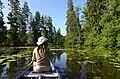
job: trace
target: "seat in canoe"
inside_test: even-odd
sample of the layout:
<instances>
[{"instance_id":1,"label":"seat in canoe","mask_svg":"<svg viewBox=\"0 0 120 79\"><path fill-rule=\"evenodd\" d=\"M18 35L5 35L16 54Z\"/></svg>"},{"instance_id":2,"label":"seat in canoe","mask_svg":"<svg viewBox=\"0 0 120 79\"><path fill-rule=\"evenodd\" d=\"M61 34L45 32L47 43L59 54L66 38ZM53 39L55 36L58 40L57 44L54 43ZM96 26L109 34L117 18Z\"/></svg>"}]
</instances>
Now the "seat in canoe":
<instances>
[{"instance_id":1,"label":"seat in canoe","mask_svg":"<svg viewBox=\"0 0 120 79\"><path fill-rule=\"evenodd\" d=\"M60 76L58 72L54 67L52 63L53 62L50 62L52 70L47 72L37 73L33 72L33 66L30 67L25 70L14 79L60 79Z\"/></svg>"}]
</instances>

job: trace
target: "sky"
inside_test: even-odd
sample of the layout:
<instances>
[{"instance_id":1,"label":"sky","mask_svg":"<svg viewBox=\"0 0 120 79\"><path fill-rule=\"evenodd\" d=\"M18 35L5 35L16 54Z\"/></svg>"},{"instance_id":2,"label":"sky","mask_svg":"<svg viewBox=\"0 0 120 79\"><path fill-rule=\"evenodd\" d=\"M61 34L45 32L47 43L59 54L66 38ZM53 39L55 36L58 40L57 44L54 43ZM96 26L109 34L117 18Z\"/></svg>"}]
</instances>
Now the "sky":
<instances>
[{"instance_id":1,"label":"sky","mask_svg":"<svg viewBox=\"0 0 120 79\"><path fill-rule=\"evenodd\" d=\"M67 0L20 0L21 7L22 5L23 7L23 3L26 1L27 1L29 6L30 10L32 13L34 15L36 11L39 11L41 14L51 16L53 21L53 25L56 29L60 28L61 29L61 33L62 35L66 35L66 27L65 22L66 24L66 18L67 4ZM8 0L1 0L4 4L5 8L3 9L4 17L4 21L7 22L7 18L6 17L8 14L10 10L9 9L10 7L8 5ZM80 6L81 8L84 7L84 6L86 2L86 0L73 0L74 5L76 6ZM82 14L81 12L80 15Z\"/></svg>"}]
</instances>

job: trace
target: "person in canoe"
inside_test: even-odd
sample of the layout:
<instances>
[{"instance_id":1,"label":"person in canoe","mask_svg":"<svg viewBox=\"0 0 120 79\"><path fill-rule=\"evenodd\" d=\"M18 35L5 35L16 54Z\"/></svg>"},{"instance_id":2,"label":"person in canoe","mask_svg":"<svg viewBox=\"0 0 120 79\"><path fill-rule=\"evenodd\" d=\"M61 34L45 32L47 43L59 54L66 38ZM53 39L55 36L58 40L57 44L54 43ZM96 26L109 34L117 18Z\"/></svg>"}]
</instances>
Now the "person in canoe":
<instances>
[{"instance_id":1,"label":"person in canoe","mask_svg":"<svg viewBox=\"0 0 120 79\"><path fill-rule=\"evenodd\" d=\"M51 69L50 62L49 51L48 42L47 44L48 39L42 36L43 37L39 37L38 40L37 44L38 46L34 49L32 59L33 60L29 63L31 64L29 64L25 67L24 68L24 69L27 68L27 67L32 65L33 63L33 71L36 72L41 72L50 71Z\"/></svg>"}]
</instances>

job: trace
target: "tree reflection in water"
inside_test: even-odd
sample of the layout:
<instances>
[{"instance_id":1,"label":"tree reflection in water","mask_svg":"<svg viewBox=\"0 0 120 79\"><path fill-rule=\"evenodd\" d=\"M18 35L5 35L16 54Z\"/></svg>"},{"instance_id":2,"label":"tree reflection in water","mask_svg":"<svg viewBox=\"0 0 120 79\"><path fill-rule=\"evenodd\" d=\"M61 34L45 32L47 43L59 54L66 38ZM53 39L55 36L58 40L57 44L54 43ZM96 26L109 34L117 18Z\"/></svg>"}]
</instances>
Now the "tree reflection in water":
<instances>
[{"instance_id":1,"label":"tree reflection in water","mask_svg":"<svg viewBox=\"0 0 120 79\"><path fill-rule=\"evenodd\" d=\"M31 57L29 56L30 57L26 57L18 58L17 61L13 61L5 65L2 69L2 71L0 79L14 79L19 73L23 71L22 68L23 67L31 61Z\"/></svg>"},{"instance_id":2,"label":"tree reflection in water","mask_svg":"<svg viewBox=\"0 0 120 79\"><path fill-rule=\"evenodd\" d=\"M88 57L88 54L86 57L83 53L79 53L74 51L70 51L66 53L67 52L59 51L51 51L51 59L55 67L59 72L63 79L93 79L120 79L120 69L119 62L117 62L113 61L114 58L109 57L105 57L101 56L99 57L94 56ZM25 55L24 57L20 58L16 58L17 61L13 61L9 63L4 65L0 65L0 75L1 73L0 79L14 79L19 73L23 71L22 68L24 66L30 62L31 60L31 56L27 56Z\"/></svg>"},{"instance_id":3,"label":"tree reflection in water","mask_svg":"<svg viewBox=\"0 0 120 79\"><path fill-rule=\"evenodd\" d=\"M8 77L7 72L9 68L9 64L6 64L4 68L2 69L3 73L2 71L1 76L0 78L3 79L8 79Z\"/></svg>"},{"instance_id":4,"label":"tree reflection in water","mask_svg":"<svg viewBox=\"0 0 120 79\"><path fill-rule=\"evenodd\" d=\"M87 72L87 62L85 61L82 62L82 67L80 73L80 79L87 79L87 74L86 76Z\"/></svg>"},{"instance_id":5,"label":"tree reflection in water","mask_svg":"<svg viewBox=\"0 0 120 79\"><path fill-rule=\"evenodd\" d=\"M67 56L66 52L61 52L63 53L60 52L56 54L54 54L53 62L54 62L55 69L56 68L62 77L63 79L67 78L67 72L66 74L67 67L66 66Z\"/></svg>"}]
</instances>

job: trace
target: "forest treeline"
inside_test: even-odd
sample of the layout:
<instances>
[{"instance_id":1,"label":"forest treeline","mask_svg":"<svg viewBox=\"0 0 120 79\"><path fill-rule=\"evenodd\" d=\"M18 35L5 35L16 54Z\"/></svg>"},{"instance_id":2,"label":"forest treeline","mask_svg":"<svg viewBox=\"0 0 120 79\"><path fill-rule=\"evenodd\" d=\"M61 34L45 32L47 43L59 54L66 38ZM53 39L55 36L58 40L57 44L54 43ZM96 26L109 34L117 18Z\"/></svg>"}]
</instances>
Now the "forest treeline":
<instances>
[{"instance_id":1,"label":"forest treeline","mask_svg":"<svg viewBox=\"0 0 120 79\"><path fill-rule=\"evenodd\" d=\"M36 44L38 37L43 36L47 37L49 40L49 44L54 45L60 45L61 47L63 46L64 38L61 34L61 30L60 29L56 30L57 29L53 26L52 22L52 18L50 16L41 14L39 11L36 11L35 14L32 14L30 11L30 9L27 2L24 2L24 3L21 8L20 5L20 1L18 0L8 0L9 4L8 2L9 8L9 12L8 16L6 16L8 20L9 21L5 22L3 16L4 18L3 8L6 7L1 1L1 0L0 1L0 45L10 45L15 46L32 45L36 45Z\"/></svg>"},{"instance_id":2,"label":"forest treeline","mask_svg":"<svg viewBox=\"0 0 120 79\"><path fill-rule=\"evenodd\" d=\"M81 11L79 7L74 6L73 2L72 0L68 0L68 5L66 26L67 26L66 31L67 29L67 34L65 40L65 46L68 50L68 48L73 49L71 48L76 49L76 48L82 52L86 53L90 53L86 55L89 55L90 57L90 54L96 55L104 55L108 56L109 55L113 55L118 56L120 52L120 0L87 0L87 1L82 11L83 15L80 15L80 11ZM82 19L80 19L80 16L82 16Z\"/></svg>"},{"instance_id":3,"label":"forest treeline","mask_svg":"<svg viewBox=\"0 0 120 79\"><path fill-rule=\"evenodd\" d=\"M84 10L81 10L73 4L73 0L68 0L67 20L66 23L67 29L66 27L67 33L65 40L65 46L67 50L67 58L69 59L66 61L71 63L67 63L70 70L72 70L74 71L70 73L73 74L70 79L75 79L76 77L76 75L81 77L80 74L85 71L87 75L86 76L87 78L96 79L96 78L101 79L118 79L120 78L119 74L120 74L120 33L120 0L85 0L87 1L83 9ZM83 15L79 15L81 14L80 11L84 14ZM75 69L79 71L77 71L73 70ZM85 70L83 68L84 66Z\"/></svg>"}]
</instances>

